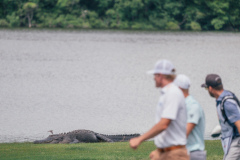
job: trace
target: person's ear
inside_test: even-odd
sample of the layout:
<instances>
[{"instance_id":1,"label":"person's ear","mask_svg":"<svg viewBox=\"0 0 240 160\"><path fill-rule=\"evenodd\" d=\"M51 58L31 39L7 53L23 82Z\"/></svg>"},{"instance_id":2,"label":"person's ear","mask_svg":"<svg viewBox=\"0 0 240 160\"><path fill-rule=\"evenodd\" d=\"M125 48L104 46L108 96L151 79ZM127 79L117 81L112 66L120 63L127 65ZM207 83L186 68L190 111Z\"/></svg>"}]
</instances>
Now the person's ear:
<instances>
[{"instance_id":1,"label":"person's ear","mask_svg":"<svg viewBox=\"0 0 240 160\"><path fill-rule=\"evenodd\" d=\"M212 91L213 89L210 85L208 88L209 91Z\"/></svg>"}]
</instances>

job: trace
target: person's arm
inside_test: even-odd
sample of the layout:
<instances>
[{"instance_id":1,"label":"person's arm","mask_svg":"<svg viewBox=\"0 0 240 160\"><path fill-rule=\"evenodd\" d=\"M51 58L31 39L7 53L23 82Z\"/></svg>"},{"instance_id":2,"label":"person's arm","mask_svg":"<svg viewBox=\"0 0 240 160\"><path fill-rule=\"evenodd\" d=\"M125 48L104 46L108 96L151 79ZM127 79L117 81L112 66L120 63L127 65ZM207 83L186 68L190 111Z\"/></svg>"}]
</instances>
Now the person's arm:
<instances>
[{"instance_id":1,"label":"person's arm","mask_svg":"<svg viewBox=\"0 0 240 160\"><path fill-rule=\"evenodd\" d=\"M234 123L238 130L239 135L240 133L240 120L239 120Z\"/></svg>"},{"instance_id":2,"label":"person's arm","mask_svg":"<svg viewBox=\"0 0 240 160\"><path fill-rule=\"evenodd\" d=\"M171 120L170 119L162 118L157 124L152 127L149 131L142 135L138 137L130 139L130 147L134 149L138 149L136 148L144 141L154 137L163 131L168 128L168 127L171 122Z\"/></svg>"},{"instance_id":3,"label":"person's arm","mask_svg":"<svg viewBox=\"0 0 240 160\"><path fill-rule=\"evenodd\" d=\"M235 101L231 100L233 101L230 100L227 100L224 104L224 109L229 122L233 124L237 127L239 134L240 132L240 113L238 109L239 106L235 103L232 103Z\"/></svg>"},{"instance_id":4,"label":"person's arm","mask_svg":"<svg viewBox=\"0 0 240 160\"><path fill-rule=\"evenodd\" d=\"M196 125L197 124L191 123L187 123L187 138L192 131Z\"/></svg>"},{"instance_id":5,"label":"person's arm","mask_svg":"<svg viewBox=\"0 0 240 160\"><path fill-rule=\"evenodd\" d=\"M189 135L197 124L198 124L201 117L201 113L200 106L198 103L189 103L191 104L187 104L188 109L187 110L187 133L186 131L187 135L186 134L187 138Z\"/></svg>"}]
</instances>

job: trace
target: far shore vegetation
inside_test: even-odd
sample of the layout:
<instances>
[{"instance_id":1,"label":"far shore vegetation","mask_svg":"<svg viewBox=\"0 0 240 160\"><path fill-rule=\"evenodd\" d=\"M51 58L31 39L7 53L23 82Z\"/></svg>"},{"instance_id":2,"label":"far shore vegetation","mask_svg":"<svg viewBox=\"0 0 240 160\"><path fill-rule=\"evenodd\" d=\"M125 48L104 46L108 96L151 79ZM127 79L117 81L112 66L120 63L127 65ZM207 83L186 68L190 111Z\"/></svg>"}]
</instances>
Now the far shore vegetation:
<instances>
[{"instance_id":1,"label":"far shore vegetation","mask_svg":"<svg viewBox=\"0 0 240 160\"><path fill-rule=\"evenodd\" d=\"M148 160L149 153L156 148L153 141L147 141L142 144L137 150L132 150L129 146L128 142L104 143L89 143L67 144L34 144L29 142L23 143L0 143L0 159L3 160ZM223 158L223 153L220 140L205 140L207 155L207 160L219 160Z\"/></svg>"},{"instance_id":2,"label":"far shore vegetation","mask_svg":"<svg viewBox=\"0 0 240 160\"><path fill-rule=\"evenodd\" d=\"M180 30L203 31L240 31L240 2L237 0L213 0L209 1L201 0L166 0L162 1L158 0L0 0L0 28L62 28L85 29L119 29L142 30Z\"/></svg>"}]
</instances>

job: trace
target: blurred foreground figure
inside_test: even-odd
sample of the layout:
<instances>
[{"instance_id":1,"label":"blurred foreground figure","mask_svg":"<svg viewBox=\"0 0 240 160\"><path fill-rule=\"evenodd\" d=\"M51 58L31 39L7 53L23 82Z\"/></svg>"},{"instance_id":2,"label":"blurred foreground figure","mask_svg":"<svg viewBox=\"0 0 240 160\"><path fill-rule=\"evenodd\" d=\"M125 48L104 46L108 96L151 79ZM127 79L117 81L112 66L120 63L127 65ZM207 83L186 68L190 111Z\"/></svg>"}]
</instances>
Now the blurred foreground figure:
<instances>
[{"instance_id":1,"label":"blurred foreground figure","mask_svg":"<svg viewBox=\"0 0 240 160\"><path fill-rule=\"evenodd\" d=\"M204 112L202 108L199 104L189 93L190 83L190 79L186 76L182 74L178 75L174 81L174 82L182 91L184 95L187 109L187 149L190 154L190 160L206 160L206 155L204 139L205 125L205 117Z\"/></svg>"},{"instance_id":2,"label":"blurred foreground figure","mask_svg":"<svg viewBox=\"0 0 240 160\"><path fill-rule=\"evenodd\" d=\"M235 95L231 92L223 89L223 86L222 81L219 75L215 74L208 74L205 80L205 83L201 85L203 87L207 89L211 97L215 98L216 100L217 112L219 120L221 127L221 140L224 153L224 160L240 160L240 109L240 105L239 101Z\"/></svg>"},{"instance_id":3,"label":"blurred foreground figure","mask_svg":"<svg viewBox=\"0 0 240 160\"><path fill-rule=\"evenodd\" d=\"M130 147L135 149L144 141L154 137L154 141L157 149L150 153L150 158L153 160L189 160L189 157L187 153L186 144L186 135L187 115L184 96L182 92L173 82L175 75L175 69L173 65L170 61L166 60L161 60L156 63L154 70L149 71L148 73L153 74L155 82L157 88L161 88L161 95L157 106L156 119L156 123L149 131L142 135L138 137L134 138L130 140Z\"/></svg>"}]
</instances>

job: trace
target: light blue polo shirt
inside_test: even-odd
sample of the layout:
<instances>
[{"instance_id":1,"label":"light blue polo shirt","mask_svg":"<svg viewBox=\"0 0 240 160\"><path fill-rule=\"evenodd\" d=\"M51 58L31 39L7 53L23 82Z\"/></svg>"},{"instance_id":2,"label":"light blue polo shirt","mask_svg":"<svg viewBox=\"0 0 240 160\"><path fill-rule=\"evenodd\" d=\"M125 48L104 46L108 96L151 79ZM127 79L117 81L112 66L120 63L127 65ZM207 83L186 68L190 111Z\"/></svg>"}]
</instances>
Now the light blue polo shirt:
<instances>
[{"instance_id":1,"label":"light blue polo shirt","mask_svg":"<svg viewBox=\"0 0 240 160\"><path fill-rule=\"evenodd\" d=\"M194 128L189 135L187 139L187 145L186 145L189 152L199 150L203 151L205 148L204 138L205 126L205 117L204 112L202 108L199 104L193 97L189 95L185 100L187 109L187 123L192 123L196 124Z\"/></svg>"}]
</instances>

